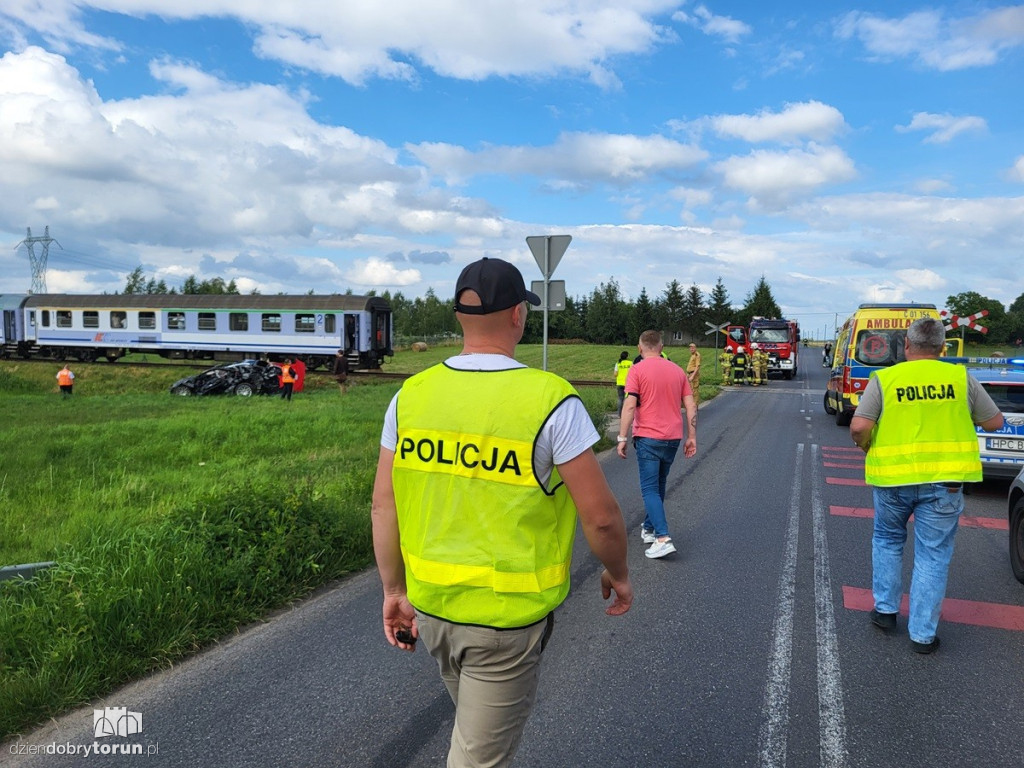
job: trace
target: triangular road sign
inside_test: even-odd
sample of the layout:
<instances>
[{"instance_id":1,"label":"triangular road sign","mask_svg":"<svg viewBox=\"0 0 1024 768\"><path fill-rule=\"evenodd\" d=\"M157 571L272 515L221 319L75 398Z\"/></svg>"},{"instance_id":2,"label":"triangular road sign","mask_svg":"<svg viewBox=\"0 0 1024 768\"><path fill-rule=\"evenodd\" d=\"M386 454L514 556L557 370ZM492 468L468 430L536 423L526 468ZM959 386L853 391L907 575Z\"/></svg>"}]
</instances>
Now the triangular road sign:
<instances>
[{"instance_id":1,"label":"triangular road sign","mask_svg":"<svg viewBox=\"0 0 1024 768\"><path fill-rule=\"evenodd\" d=\"M549 278L567 249L572 239L572 235L556 235L552 236L527 236L526 241L544 277ZM548 262L545 270L545 242L549 242L547 249L547 258Z\"/></svg>"}]
</instances>

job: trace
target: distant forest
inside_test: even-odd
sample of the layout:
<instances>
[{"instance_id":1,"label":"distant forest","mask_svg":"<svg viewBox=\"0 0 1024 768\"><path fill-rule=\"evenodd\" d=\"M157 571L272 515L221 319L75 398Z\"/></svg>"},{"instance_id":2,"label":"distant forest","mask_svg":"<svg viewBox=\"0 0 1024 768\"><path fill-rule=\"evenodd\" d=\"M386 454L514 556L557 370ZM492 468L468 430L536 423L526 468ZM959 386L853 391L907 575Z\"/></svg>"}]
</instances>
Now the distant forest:
<instances>
[{"instance_id":1,"label":"distant forest","mask_svg":"<svg viewBox=\"0 0 1024 768\"><path fill-rule=\"evenodd\" d=\"M695 284L684 290L677 280L670 281L659 296L651 298L644 287L635 301L624 298L615 279L602 283L588 296L566 298L564 310L549 312L548 340L577 340L591 343L633 345L643 330L655 328L667 333L666 343L686 343L704 338L709 323L717 326L727 322L746 326L753 317L782 317L782 313L763 274L740 306L734 306L720 278L707 296ZM424 339L434 340L459 334L460 330L453 311L454 297L439 298L431 287L424 296L409 299L400 292L366 293L383 297L392 306L396 342ZM969 341L1011 345L1024 336L1024 293L1007 308L998 302L971 290L947 297L944 309L964 318L986 309L989 314L977 322L989 329L987 335L968 328L953 331ZM193 274L179 287L168 287L164 281L147 277L139 266L129 275L123 292L130 294L240 294L235 281L218 277L200 281ZM538 344L543 338L543 312L531 312L523 341Z\"/></svg>"}]
</instances>

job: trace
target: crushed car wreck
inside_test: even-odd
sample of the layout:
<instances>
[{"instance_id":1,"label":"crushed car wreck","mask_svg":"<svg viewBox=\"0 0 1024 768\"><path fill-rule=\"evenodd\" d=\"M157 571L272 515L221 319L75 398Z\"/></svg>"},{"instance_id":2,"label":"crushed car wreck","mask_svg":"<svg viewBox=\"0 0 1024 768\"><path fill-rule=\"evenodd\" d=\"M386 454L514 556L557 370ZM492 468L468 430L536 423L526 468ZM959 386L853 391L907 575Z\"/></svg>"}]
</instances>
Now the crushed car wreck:
<instances>
[{"instance_id":1,"label":"crushed car wreck","mask_svg":"<svg viewBox=\"0 0 1024 768\"><path fill-rule=\"evenodd\" d=\"M264 394L276 394L279 389L279 368L273 364L262 360L246 360L241 362L219 365L195 375L178 380L170 388L171 394L181 396L194 396L224 394L234 394L240 396L248 396Z\"/></svg>"}]
</instances>

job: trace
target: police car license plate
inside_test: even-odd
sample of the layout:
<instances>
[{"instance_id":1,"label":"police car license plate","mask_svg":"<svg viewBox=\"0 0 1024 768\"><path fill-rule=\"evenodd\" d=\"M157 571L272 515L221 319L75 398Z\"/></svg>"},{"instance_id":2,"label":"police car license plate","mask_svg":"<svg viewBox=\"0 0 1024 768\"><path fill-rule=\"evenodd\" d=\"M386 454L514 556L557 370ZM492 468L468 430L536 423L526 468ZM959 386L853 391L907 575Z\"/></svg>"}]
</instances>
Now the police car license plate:
<instances>
[{"instance_id":1,"label":"police car license plate","mask_svg":"<svg viewBox=\"0 0 1024 768\"><path fill-rule=\"evenodd\" d=\"M1003 450L1024 452L1024 439L1018 438L986 438L986 448L990 450Z\"/></svg>"}]
</instances>

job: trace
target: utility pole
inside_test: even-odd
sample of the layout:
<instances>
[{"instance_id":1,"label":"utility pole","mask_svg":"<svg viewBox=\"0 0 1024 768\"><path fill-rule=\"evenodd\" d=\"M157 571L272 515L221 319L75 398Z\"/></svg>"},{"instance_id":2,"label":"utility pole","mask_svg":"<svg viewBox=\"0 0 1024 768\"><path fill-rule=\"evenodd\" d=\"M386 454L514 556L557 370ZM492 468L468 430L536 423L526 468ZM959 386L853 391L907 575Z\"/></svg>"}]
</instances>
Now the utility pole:
<instances>
[{"instance_id":1,"label":"utility pole","mask_svg":"<svg viewBox=\"0 0 1024 768\"><path fill-rule=\"evenodd\" d=\"M58 242L49 236L48 225L44 228L44 237L32 237L31 228L27 228L27 237L14 248L25 245L28 252L32 273L32 284L29 293L38 294L47 294L46 281L46 272L49 246L51 242L57 242L58 246L62 248ZM34 248L36 243L42 243L42 254L37 257Z\"/></svg>"}]
</instances>

